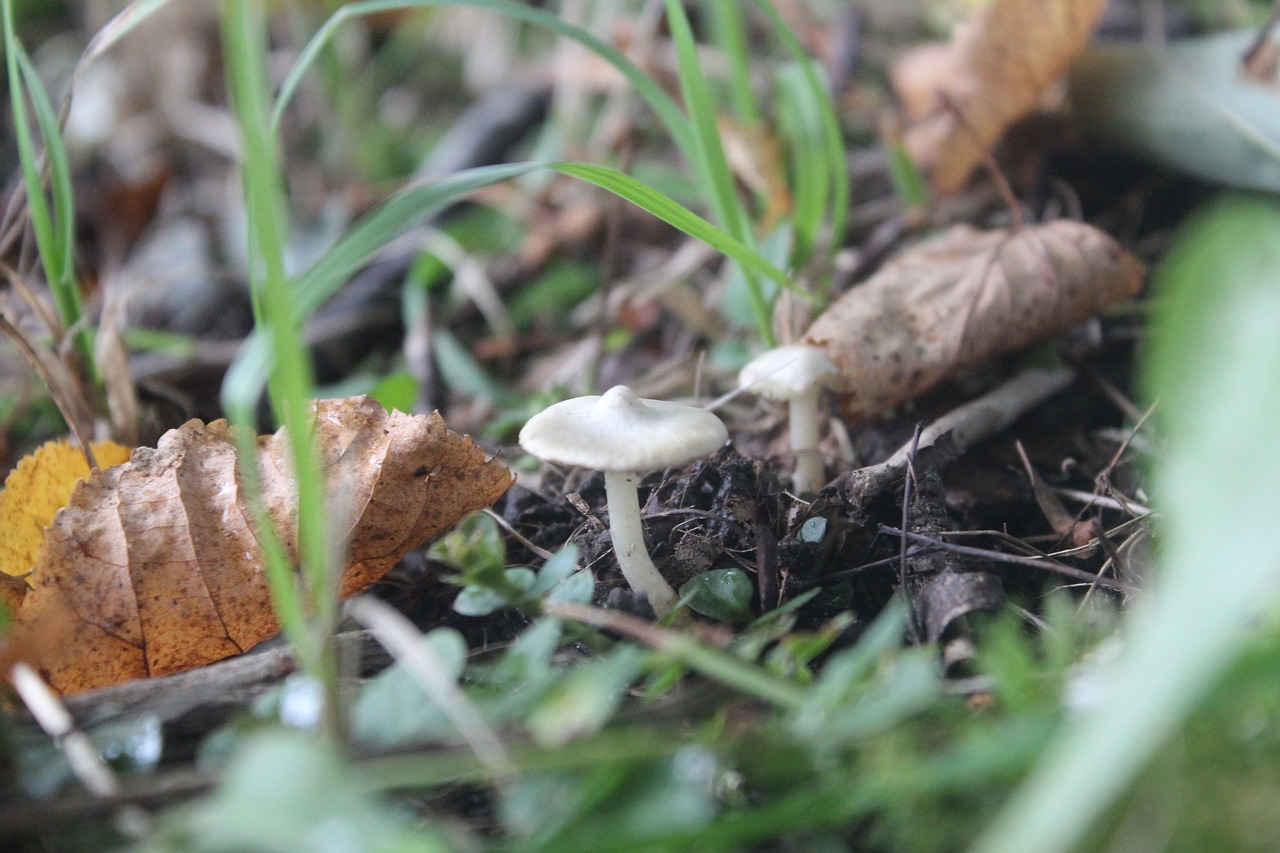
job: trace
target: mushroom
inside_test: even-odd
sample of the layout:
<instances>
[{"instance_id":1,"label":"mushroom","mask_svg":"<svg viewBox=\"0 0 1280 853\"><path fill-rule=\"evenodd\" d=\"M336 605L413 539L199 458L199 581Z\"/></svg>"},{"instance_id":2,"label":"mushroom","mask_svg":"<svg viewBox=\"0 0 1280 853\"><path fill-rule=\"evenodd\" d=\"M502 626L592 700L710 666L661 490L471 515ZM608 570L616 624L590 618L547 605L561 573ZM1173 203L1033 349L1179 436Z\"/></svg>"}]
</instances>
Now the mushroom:
<instances>
[{"instance_id":1,"label":"mushroom","mask_svg":"<svg viewBox=\"0 0 1280 853\"><path fill-rule=\"evenodd\" d=\"M674 609L677 595L659 572L649 556L644 540L637 489L640 473L684 464L714 451L727 441L727 429L717 416L705 410L673 402L639 398L631 388L618 385L602 395L578 397L552 405L529 420L519 434L518 442L525 451L542 460L596 469L604 473L611 538L620 569L633 590L646 595L655 612L662 617Z\"/></svg>"},{"instance_id":2,"label":"mushroom","mask_svg":"<svg viewBox=\"0 0 1280 853\"><path fill-rule=\"evenodd\" d=\"M761 354L741 369L739 376L739 386L773 400L786 400L789 404L790 438L795 460L793 487L797 494L817 492L824 483L822 460L818 452L819 429L818 416L818 398L822 387L834 388L839 384L839 368L819 349L810 345L797 344L777 347Z\"/></svg>"}]
</instances>

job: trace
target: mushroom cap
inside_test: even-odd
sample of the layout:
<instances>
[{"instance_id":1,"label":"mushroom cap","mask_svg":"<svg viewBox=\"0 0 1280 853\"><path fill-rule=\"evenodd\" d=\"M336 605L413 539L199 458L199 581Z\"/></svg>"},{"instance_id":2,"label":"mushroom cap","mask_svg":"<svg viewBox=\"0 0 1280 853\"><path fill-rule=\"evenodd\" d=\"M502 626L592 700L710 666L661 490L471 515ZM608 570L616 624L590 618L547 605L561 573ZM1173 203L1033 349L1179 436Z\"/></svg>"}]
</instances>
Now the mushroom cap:
<instances>
[{"instance_id":1,"label":"mushroom cap","mask_svg":"<svg viewBox=\"0 0 1280 853\"><path fill-rule=\"evenodd\" d=\"M530 419L519 434L518 442L525 451L542 460L612 472L642 472L680 465L715 451L727 441L727 429L717 416L703 409L674 402L639 398L630 387L616 386L600 396L584 396L556 403Z\"/></svg>"},{"instance_id":2,"label":"mushroom cap","mask_svg":"<svg viewBox=\"0 0 1280 853\"><path fill-rule=\"evenodd\" d=\"M739 374L739 387L774 400L789 400L809 394L817 387L836 388L840 383L839 369L819 348L803 344L796 344L777 347L762 353L742 368Z\"/></svg>"}]
</instances>

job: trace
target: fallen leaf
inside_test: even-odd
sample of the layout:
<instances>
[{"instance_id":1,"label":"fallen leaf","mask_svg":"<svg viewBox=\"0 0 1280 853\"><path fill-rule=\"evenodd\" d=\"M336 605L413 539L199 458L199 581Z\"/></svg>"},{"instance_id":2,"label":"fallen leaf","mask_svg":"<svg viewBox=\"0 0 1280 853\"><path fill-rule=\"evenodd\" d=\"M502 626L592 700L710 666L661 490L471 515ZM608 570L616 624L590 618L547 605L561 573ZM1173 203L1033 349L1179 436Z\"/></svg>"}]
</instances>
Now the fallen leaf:
<instances>
[{"instance_id":1,"label":"fallen leaf","mask_svg":"<svg viewBox=\"0 0 1280 853\"><path fill-rule=\"evenodd\" d=\"M280 630L268 590L263 561L236 470L236 444L225 421L192 421L163 435L156 449L139 448L127 464L96 473L77 487L70 502L49 527L19 619L40 650L38 663L52 685L67 694L140 677L162 675L200 666L249 649ZM451 527L466 513L492 504L511 485L511 473L467 438L449 431L440 416L388 415L376 401L365 397L317 402L314 444L327 477L331 508L340 506L348 557L338 592L347 597L377 580L407 552ZM282 432L259 438L259 467L267 509L289 554L296 555L295 483L289 472L287 439Z\"/></svg>"},{"instance_id":2,"label":"fallen leaf","mask_svg":"<svg viewBox=\"0 0 1280 853\"><path fill-rule=\"evenodd\" d=\"M1060 332L1117 301L1135 295L1143 280L1145 267L1104 233L1084 223L1062 220L1012 231L981 231L961 224L904 252L863 283L853 287L817 318L805 335L805 341L823 348L840 369L846 392L845 414L854 419L873 415L926 390L951 373Z\"/></svg>"},{"instance_id":3,"label":"fallen leaf","mask_svg":"<svg viewBox=\"0 0 1280 853\"><path fill-rule=\"evenodd\" d=\"M935 190L946 195L962 188L988 148L1014 122L1031 111L1051 85L1060 78L1085 45L1105 5L1105 0L993 0L957 28L944 54L933 44L903 54L890 70L894 89L914 120L906 132L906 145L920 167L930 171ZM943 91L963 118L945 107L936 94Z\"/></svg>"},{"instance_id":4,"label":"fallen leaf","mask_svg":"<svg viewBox=\"0 0 1280 853\"><path fill-rule=\"evenodd\" d=\"M0 571L12 576L26 576L32 569L39 549L44 540L44 530L52 521L56 512L68 504L77 481L89 477L90 469L82 451L65 440L49 441L23 458L7 477L0 495L0 529L5 533L0 539ZM111 441L91 443L95 459L100 467L106 468L128 461L130 454L129 448Z\"/></svg>"}]
</instances>

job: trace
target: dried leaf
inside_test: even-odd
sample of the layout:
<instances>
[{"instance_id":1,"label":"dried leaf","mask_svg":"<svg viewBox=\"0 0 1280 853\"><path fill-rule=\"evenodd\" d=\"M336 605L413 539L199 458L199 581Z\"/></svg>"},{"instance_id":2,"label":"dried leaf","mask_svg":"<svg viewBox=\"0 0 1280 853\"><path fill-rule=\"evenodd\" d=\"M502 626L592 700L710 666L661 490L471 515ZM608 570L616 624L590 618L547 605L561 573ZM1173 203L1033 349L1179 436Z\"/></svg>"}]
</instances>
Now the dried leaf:
<instances>
[{"instance_id":1,"label":"dried leaf","mask_svg":"<svg viewBox=\"0 0 1280 853\"><path fill-rule=\"evenodd\" d=\"M82 451L65 440L48 442L22 459L5 480L4 489L0 494L0 529L5 533L0 539L0 571L13 576L25 576L31 571L44 538L44 530L52 521L57 511L68 505L76 482L89 476L90 469ZM95 459L100 467L107 468L127 461L131 453L128 448L111 441L91 443Z\"/></svg>"},{"instance_id":2,"label":"dried leaf","mask_svg":"<svg viewBox=\"0 0 1280 853\"><path fill-rule=\"evenodd\" d=\"M50 525L19 621L43 640L39 663L54 687L68 694L138 677L163 675L202 665L245 651L280 630L268 592L261 553L236 471L236 446L225 420L206 424L195 419L161 437L157 449L139 448L129 463L97 473L77 487L70 504ZM327 472L331 507L341 507L348 552L339 594L349 596L373 583L411 549L448 529L468 512L490 505L510 486L511 474L468 439L449 431L440 416L388 415L374 400L365 397L317 402L315 437L319 462ZM295 485L289 472L287 438L280 432L259 439L259 466L267 509L288 551L296 556Z\"/></svg>"},{"instance_id":3,"label":"dried leaf","mask_svg":"<svg viewBox=\"0 0 1280 853\"><path fill-rule=\"evenodd\" d=\"M933 187L942 194L961 189L986 150L1014 122L1032 110L1050 86L1060 78L1085 45L1105 5L1105 0L993 0L957 29L944 57L939 56L937 46L925 46L919 53L907 51L891 71L895 90L918 119L906 132L906 145L921 167L932 171ZM964 119L942 105L935 93L944 91ZM927 112L918 112L927 103Z\"/></svg>"},{"instance_id":4,"label":"dried leaf","mask_svg":"<svg viewBox=\"0 0 1280 853\"><path fill-rule=\"evenodd\" d=\"M1135 295L1142 282L1145 267L1103 232L1080 222L1063 220L1013 231L983 231L959 225L902 253L865 282L843 295L812 324L804 340L824 348L845 379L846 415L855 418L869 416L923 392L953 372L1066 329L1119 300Z\"/></svg>"}]
</instances>

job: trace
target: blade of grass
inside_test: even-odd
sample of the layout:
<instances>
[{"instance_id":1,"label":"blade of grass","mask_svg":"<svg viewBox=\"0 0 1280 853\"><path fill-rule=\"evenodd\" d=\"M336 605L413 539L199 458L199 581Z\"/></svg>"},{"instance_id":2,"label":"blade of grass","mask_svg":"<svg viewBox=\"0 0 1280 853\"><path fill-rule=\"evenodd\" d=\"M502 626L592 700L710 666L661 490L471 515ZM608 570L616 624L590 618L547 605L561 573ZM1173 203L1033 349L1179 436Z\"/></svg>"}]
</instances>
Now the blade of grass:
<instances>
[{"instance_id":1,"label":"blade of grass","mask_svg":"<svg viewBox=\"0 0 1280 853\"><path fill-rule=\"evenodd\" d=\"M75 328L75 345L92 377L97 375L90 330L80 322L83 311L74 269L74 205L69 169L57 119L46 91L14 30L12 0L3 0L3 31L11 110L28 208L40 260L64 328ZM51 172L50 187L52 201L46 196L43 169L27 113L29 99L39 127Z\"/></svg>"},{"instance_id":2,"label":"blade of grass","mask_svg":"<svg viewBox=\"0 0 1280 853\"><path fill-rule=\"evenodd\" d=\"M759 125L761 121L761 110L751 82L750 58L747 50L746 27L740 0L704 0L704 6L708 9L713 37L716 43L728 59L730 71L730 94L735 112L740 120L749 125Z\"/></svg>"},{"instance_id":3,"label":"blade of grass","mask_svg":"<svg viewBox=\"0 0 1280 853\"><path fill-rule=\"evenodd\" d=\"M693 213L682 205L631 176L606 167L582 163L556 163L549 166L557 171L590 182L619 196L649 212L671 225L719 250L752 273L769 278L784 288L794 287L788 275L763 257L755 248L754 241L748 244ZM753 294L762 301L753 305L759 317L767 317L769 309L757 287Z\"/></svg>"},{"instance_id":4,"label":"blade of grass","mask_svg":"<svg viewBox=\"0 0 1280 853\"><path fill-rule=\"evenodd\" d=\"M922 174L902 141L901 136L886 136L883 142L887 155L889 175L896 195L907 209L921 209L929 203L930 192Z\"/></svg>"},{"instance_id":5,"label":"blade of grass","mask_svg":"<svg viewBox=\"0 0 1280 853\"><path fill-rule=\"evenodd\" d=\"M548 168L593 184L614 193L729 256L745 268L776 282L783 287L793 287L788 276L758 253L678 203L632 177L606 167L580 163L525 163L475 168L439 181L409 185L373 210L361 220L296 281L295 320L300 323L323 304L370 257L418 223L476 189L538 170ZM224 385L224 405L248 412L254 407L274 361L270 347L260 331L255 331L229 370ZM762 303L753 306L761 313L768 310Z\"/></svg>"},{"instance_id":6,"label":"blade of grass","mask_svg":"<svg viewBox=\"0 0 1280 853\"><path fill-rule=\"evenodd\" d=\"M267 123L268 97L265 88L266 31L261 7L250 0L224 0L222 19L224 53L233 108L243 141L242 178L249 226L250 276L257 326L264 331L272 354L268 384L272 405L287 430L297 494L298 546L306 593L300 593L278 551L266 554L274 565L268 568L272 593L286 593L275 601L279 618L297 620L299 611L313 613L319 629L313 639L297 649L311 675L325 686L331 735L336 733L337 711L336 663L331 640L336 618L336 555L328 542L322 475L314 461L310 427L313 380L309 354L303 341L284 260L287 221L274 142ZM227 394L224 387L224 404L241 428L238 434L247 438L245 427L255 423L256 394L252 401ZM243 470L257 465L257 443L244 440L240 457ZM289 633L294 637L306 635L305 629L295 624Z\"/></svg>"},{"instance_id":7,"label":"blade of grass","mask_svg":"<svg viewBox=\"0 0 1280 853\"><path fill-rule=\"evenodd\" d=\"M756 0L756 4L768 18L784 47L802 70L807 84L812 94L812 103L818 108L825 141L825 157L829 172L832 197L830 220L832 232L831 250L838 248L843 238L847 223L850 200L849 193L849 180L840 125L834 104L816 69L812 58L808 56L802 44L769 0Z\"/></svg>"},{"instance_id":8,"label":"blade of grass","mask_svg":"<svg viewBox=\"0 0 1280 853\"><path fill-rule=\"evenodd\" d=\"M716 123L717 110L697 52L697 46L689 21L679 0L665 0L669 26L676 49L681 89L691 121L696 148L695 173L709 199L716 218L723 229L742 242L751 246L753 239L749 217L737 193L736 185L725 155Z\"/></svg>"},{"instance_id":9,"label":"blade of grass","mask_svg":"<svg viewBox=\"0 0 1280 853\"><path fill-rule=\"evenodd\" d=\"M812 97L813 93L801 69L793 64L779 69L776 78L776 91L780 129L789 144L793 200L791 219L795 235L791 261L794 266L804 266L821 235L821 229L827 217L831 180L819 108Z\"/></svg>"},{"instance_id":10,"label":"blade of grass","mask_svg":"<svg viewBox=\"0 0 1280 853\"><path fill-rule=\"evenodd\" d=\"M688 157L692 158L696 147L689 123L679 107L654 79L614 48L585 30L567 23L549 12L509 0L368 0L343 5L327 20L306 45L283 82L272 114L271 125L273 132L277 130L283 113L307 71L338 28L348 20L385 11L443 6L457 6L489 10L544 28L578 42L608 62L622 74L645 100L665 126L679 149Z\"/></svg>"},{"instance_id":11,"label":"blade of grass","mask_svg":"<svg viewBox=\"0 0 1280 853\"><path fill-rule=\"evenodd\" d=\"M681 89L691 121L696 150L694 169L698 181L709 199L716 218L729 235L748 247L755 248L755 238L747 211L738 193L735 181L725 155L716 120L717 110L697 52L697 44L687 17L679 0L665 0L669 27L676 49ZM743 268L751 305L760 338L767 348L775 345L772 323L772 306L753 270Z\"/></svg>"}]
</instances>

